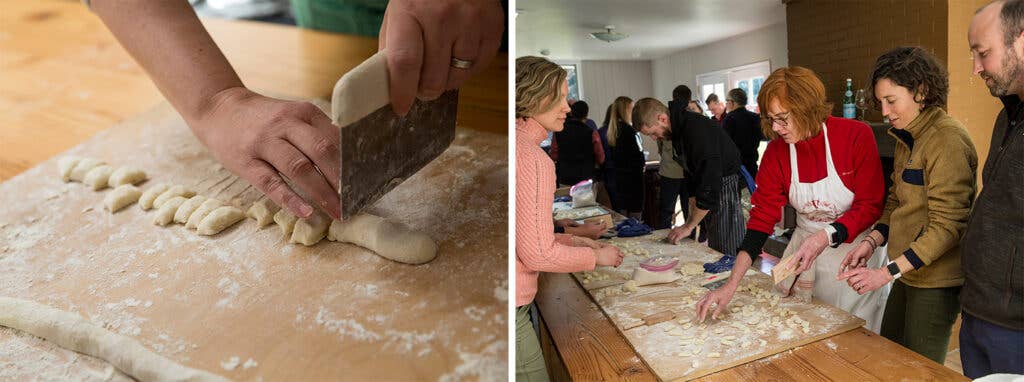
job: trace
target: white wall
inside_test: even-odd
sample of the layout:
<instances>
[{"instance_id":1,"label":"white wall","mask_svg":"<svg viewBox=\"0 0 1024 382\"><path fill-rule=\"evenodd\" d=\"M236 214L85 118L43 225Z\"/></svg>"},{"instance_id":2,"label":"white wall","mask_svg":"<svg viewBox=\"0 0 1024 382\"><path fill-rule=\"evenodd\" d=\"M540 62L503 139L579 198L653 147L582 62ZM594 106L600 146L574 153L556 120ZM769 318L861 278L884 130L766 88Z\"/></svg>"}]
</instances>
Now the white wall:
<instances>
[{"instance_id":1,"label":"white wall","mask_svg":"<svg viewBox=\"0 0 1024 382\"><path fill-rule=\"evenodd\" d=\"M687 85L696 93L696 76L701 74L762 61L769 60L772 70L788 65L787 31L785 22L720 41L684 50L659 59L653 60L651 64L654 96L664 101L670 100L672 89L679 84Z\"/></svg>"},{"instance_id":2,"label":"white wall","mask_svg":"<svg viewBox=\"0 0 1024 382\"><path fill-rule=\"evenodd\" d=\"M585 60L580 63L580 82L583 89L583 98L590 108L589 118L595 121L598 125L602 123L606 109L618 96L626 96L631 98L635 101L641 98L653 96L651 62L646 60L640 61L597 61ZM652 154L651 160L657 159L657 147L651 138L642 137L644 149Z\"/></svg>"}]
</instances>

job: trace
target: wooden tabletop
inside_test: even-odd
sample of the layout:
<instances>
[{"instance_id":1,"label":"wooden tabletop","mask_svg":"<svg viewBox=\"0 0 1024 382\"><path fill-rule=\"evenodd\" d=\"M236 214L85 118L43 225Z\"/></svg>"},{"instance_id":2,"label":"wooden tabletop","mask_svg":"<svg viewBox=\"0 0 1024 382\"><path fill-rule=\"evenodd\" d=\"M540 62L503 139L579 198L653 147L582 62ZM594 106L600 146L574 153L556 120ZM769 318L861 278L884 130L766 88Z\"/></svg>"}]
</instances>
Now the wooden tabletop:
<instances>
[{"instance_id":1,"label":"wooden tabletop","mask_svg":"<svg viewBox=\"0 0 1024 382\"><path fill-rule=\"evenodd\" d=\"M653 381L658 379L606 316L570 275L542 273L538 282L538 292L535 299L546 331L542 335L550 342L545 350L557 352L557 358L547 354L548 366L554 380L569 378L580 381L614 380ZM925 381L967 381L964 376L880 336L860 328L765 358L703 377L698 381L811 381L834 380L869 381L906 380ZM552 365L554 359L560 360L561 364Z\"/></svg>"},{"instance_id":2,"label":"wooden tabletop","mask_svg":"<svg viewBox=\"0 0 1024 382\"><path fill-rule=\"evenodd\" d=\"M151 108L164 100L146 74L121 47L97 17L77 0L44 0L30 1L0 0L0 101L0 171L1 182L119 122ZM268 94L307 99L328 98L336 79L376 51L376 39L314 31L269 23L206 19L204 24L248 87ZM508 117L507 54L500 54L486 71L472 78L461 90L458 123L463 127L507 135Z\"/></svg>"}]
</instances>

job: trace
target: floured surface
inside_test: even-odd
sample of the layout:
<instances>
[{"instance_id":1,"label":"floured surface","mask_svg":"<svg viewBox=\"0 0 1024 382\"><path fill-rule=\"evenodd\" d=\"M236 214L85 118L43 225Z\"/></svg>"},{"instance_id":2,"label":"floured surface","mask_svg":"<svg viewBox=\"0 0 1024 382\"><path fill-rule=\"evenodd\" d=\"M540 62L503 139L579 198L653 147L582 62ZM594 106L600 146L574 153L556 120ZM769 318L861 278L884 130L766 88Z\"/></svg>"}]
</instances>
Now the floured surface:
<instances>
[{"instance_id":1,"label":"floured surface","mask_svg":"<svg viewBox=\"0 0 1024 382\"><path fill-rule=\"evenodd\" d=\"M679 255L680 262L675 269L694 268L700 264L717 260L720 254L691 240L685 240L678 246L663 242L668 230L660 230L642 237L613 239L612 244L629 253L619 268L599 267L588 278L584 272L573 274L650 368L663 380L692 379L774 354L862 326L863 320L832 306L816 301L802 303L781 299L774 303L767 291L771 288L771 277L756 271L748 272L729 305L726 314L715 320L708 319L703 325L696 322L695 304L708 290L699 284L705 274L691 274L671 283L637 287L637 292L628 292L622 286L642 260L655 255ZM675 319L649 326L643 325L643 318L666 311L675 314ZM788 323L793 315L779 316L784 309L808 322L808 332L804 332L800 324ZM719 357L713 358L711 353L718 353Z\"/></svg>"},{"instance_id":2,"label":"floured surface","mask_svg":"<svg viewBox=\"0 0 1024 382\"><path fill-rule=\"evenodd\" d=\"M392 379L490 379L507 376L507 138L460 128L452 145L443 155L372 206L368 212L399 221L430 235L440 244L436 260L416 267L389 261L356 246L324 241L310 248L289 244L274 225L259 229L250 218L213 237L198 236L179 225L163 228L151 224L153 211L143 212L134 204L113 215L103 209L102 199L110 190L95 192L78 183L63 183L57 174L56 159L64 155L91 156L115 165L130 165L146 170L151 179L139 187L143 189L160 182L177 183L245 209L261 194L219 166L166 103L100 134L77 147L0 184L0 295L29 299L76 313L117 333L132 336L149 349L185 365L241 380ZM0 370L0 380L38 375L32 370L101 361L75 354L49 357L54 350L35 338L5 328L0 331L0 363L13 366ZM243 363L251 358L257 366L227 369L233 356Z\"/></svg>"}]
</instances>

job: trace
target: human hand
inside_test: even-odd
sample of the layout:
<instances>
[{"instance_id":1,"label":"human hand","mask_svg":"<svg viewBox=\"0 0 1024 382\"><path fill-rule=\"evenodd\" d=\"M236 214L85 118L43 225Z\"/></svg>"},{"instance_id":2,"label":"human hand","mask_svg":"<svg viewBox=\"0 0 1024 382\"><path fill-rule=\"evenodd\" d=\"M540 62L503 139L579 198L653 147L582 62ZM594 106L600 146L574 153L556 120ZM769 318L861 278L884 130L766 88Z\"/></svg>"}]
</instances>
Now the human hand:
<instances>
[{"instance_id":1,"label":"human hand","mask_svg":"<svg viewBox=\"0 0 1024 382\"><path fill-rule=\"evenodd\" d=\"M607 246L606 244L603 244L591 239L583 237L577 236L573 236L573 242L574 246L584 246L589 247L595 249L601 248Z\"/></svg>"},{"instance_id":2,"label":"human hand","mask_svg":"<svg viewBox=\"0 0 1024 382\"><path fill-rule=\"evenodd\" d=\"M837 275L837 281L843 273L853 269L865 267L874 250L873 246L868 241L862 241L848 252L841 263Z\"/></svg>"},{"instance_id":3,"label":"human hand","mask_svg":"<svg viewBox=\"0 0 1024 382\"><path fill-rule=\"evenodd\" d=\"M576 224L573 226L565 226L565 232L577 236L593 239L599 239L603 233L607 231L607 227L604 222L598 221L593 222L589 222L582 224Z\"/></svg>"},{"instance_id":4,"label":"human hand","mask_svg":"<svg viewBox=\"0 0 1024 382\"><path fill-rule=\"evenodd\" d=\"M575 227L579 226L579 223L572 219L560 219L554 221L554 225L557 227Z\"/></svg>"},{"instance_id":5,"label":"human hand","mask_svg":"<svg viewBox=\"0 0 1024 382\"><path fill-rule=\"evenodd\" d=\"M212 98L208 107L188 124L193 132L223 166L256 187L274 202L301 218L309 217L315 210L295 191L300 191L335 219L340 219L340 199L337 191L340 163L338 130L327 115L311 103L280 100L261 95L242 87L234 87L219 92ZM294 191L285 181L282 175L290 180L298 189Z\"/></svg>"},{"instance_id":6,"label":"human hand","mask_svg":"<svg viewBox=\"0 0 1024 382\"><path fill-rule=\"evenodd\" d=\"M839 276L839 280L846 280L849 286L855 290L860 295L873 291L892 281L893 277L886 268L858 268L845 272Z\"/></svg>"},{"instance_id":7,"label":"human hand","mask_svg":"<svg viewBox=\"0 0 1024 382\"><path fill-rule=\"evenodd\" d=\"M387 62L389 77L389 90L393 108L398 115L406 114L414 101L414 97L430 100L437 98L446 90L458 88L469 76L486 68L495 56L500 45L504 28L504 16L500 1L494 0L391 0L387 6L379 36L379 49L388 49ZM466 67L455 67L454 58L466 63Z\"/></svg>"},{"instance_id":8,"label":"human hand","mask_svg":"<svg viewBox=\"0 0 1024 382\"><path fill-rule=\"evenodd\" d=\"M829 240L826 232L822 230L805 238L796 252L787 263L786 266L790 268L795 268L795 273L799 274L809 269L818 255L828 246Z\"/></svg>"},{"instance_id":9,"label":"human hand","mask_svg":"<svg viewBox=\"0 0 1024 382\"><path fill-rule=\"evenodd\" d=\"M717 289L710 291L697 302L696 309L698 322L702 324L710 311L712 319L717 319L718 315L723 311L735 293L735 287L727 283Z\"/></svg>"},{"instance_id":10,"label":"human hand","mask_svg":"<svg viewBox=\"0 0 1024 382\"><path fill-rule=\"evenodd\" d=\"M617 247L610 245L605 245L595 249L596 264L600 265L617 267L622 264L623 255Z\"/></svg>"},{"instance_id":11,"label":"human hand","mask_svg":"<svg viewBox=\"0 0 1024 382\"><path fill-rule=\"evenodd\" d=\"M683 226L672 228L667 238L671 244L678 244L682 239L690 236L694 229L694 228L684 224Z\"/></svg>"}]
</instances>

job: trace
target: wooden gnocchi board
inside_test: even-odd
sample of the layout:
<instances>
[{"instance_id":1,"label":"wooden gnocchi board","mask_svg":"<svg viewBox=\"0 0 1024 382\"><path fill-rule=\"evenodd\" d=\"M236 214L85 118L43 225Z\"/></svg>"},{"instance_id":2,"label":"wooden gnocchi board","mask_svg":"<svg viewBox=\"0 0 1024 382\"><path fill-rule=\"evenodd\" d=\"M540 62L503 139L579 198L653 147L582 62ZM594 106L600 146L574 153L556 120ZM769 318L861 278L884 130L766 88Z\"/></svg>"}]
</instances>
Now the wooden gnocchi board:
<instances>
[{"instance_id":1,"label":"wooden gnocchi board","mask_svg":"<svg viewBox=\"0 0 1024 382\"><path fill-rule=\"evenodd\" d=\"M454 143L443 155L374 204L369 211L407 224L432 236L439 244L439 255L432 262L418 267L393 262L353 245L323 241L312 248L289 244L274 224L259 230L250 218L213 237L201 237L179 225L160 227L151 224L154 211L144 212L135 204L113 215L103 209L101 200L110 189L96 193L80 183L64 183L59 179L56 161L62 155L92 156L114 165L132 165L146 170L151 178L142 188L161 182L184 184L207 196L220 198L245 210L261 193L219 166L169 105L164 104L99 134L80 145L0 184L0 295L29 299L77 313L115 332L130 335L149 348L182 364L241 380L493 380L507 377L507 294L507 137L459 128ZM106 364L0 326L0 363L20 366L0 371L0 379L46 378L45 372L57 372L55 379L74 377L77 368ZM232 357L238 357L238 367L228 371L222 364L231 365ZM258 366L242 367L251 358Z\"/></svg>"},{"instance_id":2,"label":"wooden gnocchi board","mask_svg":"<svg viewBox=\"0 0 1024 382\"><path fill-rule=\"evenodd\" d=\"M692 266L717 260L722 254L688 239L675 246L664 242L668 230L659 230L649 235L627 239L617 238L611 241L616 245L635 254L626 256L620 268L598 267L595 272L609 276L601 280L585 282L585 272L574 273L576 279L660 380L667 381L694 379L769 356L863 326L865 321L844 311L816 300L803 303L781 299L773 308L768 301L759 303L757 295L763 296L772 286L771 276L759 272L748 272L728 308L740 308L715 321L708 318L703 329L696 321L695 304L707 290L698 284L702 276L688 276L672 283L642 286L635 292L625 292L621 284L630 279L633 270L646 257L661 254L678 254L681 260L676 270L688 264ZM804 332L799 324L785 324L791 317L779 318L780 323L776 325L762 319L753 324L746 323L760 313L773 317L782 309L791 311L808 323L808 332ZM667 311L674 313L675 319L649 326L642 324L644 318ZM742 309L755 310L751 317L745 317ZM731 345L721 341L732 335ZM720 353L718 358L708 357L712 353ZM765 291L760 293L751 292L748 288ZM699 354L691 354L699 348ZM691 353L685 357L679 353Z\"/></svg>"}]
</instances>

